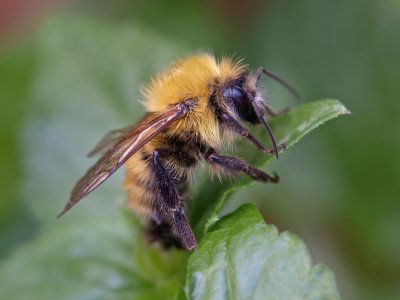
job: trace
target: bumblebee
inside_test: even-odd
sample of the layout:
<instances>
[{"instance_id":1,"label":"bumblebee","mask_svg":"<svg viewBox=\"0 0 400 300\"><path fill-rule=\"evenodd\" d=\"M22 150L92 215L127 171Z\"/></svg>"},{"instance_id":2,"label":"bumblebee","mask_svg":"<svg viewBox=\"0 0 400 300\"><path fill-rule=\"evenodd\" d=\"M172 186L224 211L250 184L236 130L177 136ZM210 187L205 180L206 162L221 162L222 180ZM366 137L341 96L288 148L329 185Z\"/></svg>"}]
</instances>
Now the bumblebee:
<instances>
[{"instance_id":1,"label":"bumblebee","mask_svg":"<svg viewBox=\"0 0 400 300\"><path fill-rule=\"evenodd\" d=\"M197 246L197 242L185 214L182 196L187 182L200 162L205 161L217 174L245 174L256 180L267 183L276 183L279 179L277 175L271 176L251 166L240 158L222 155L219 152L224 144L229 143L239 137L246 139L264 153L273 154L278 158L279 151L285 148L284 144L277 144L265 116L276 114L264 100L258 87L261 75L265 74L277 80L296 94L295 90L287 83L263 68L258 68L253 74L242 62L227 58L217 61L215 57L206 52L179 60L152 79L149 85L142 89L143 101L147 113L138 123L129 127L109 132L88 155L91 156L101 154L100 158L76 184L71 193L70 198L59 217L65 213L84 197L94 190L124 164L126 168L126 174L123 186L128 196L128 206L135 212L151 222L151 234L166 246L175 245L191 250ZM272 149L265 148L248 130L243 123L263 125L272 143Z\"/></svg>"}]
</instances>

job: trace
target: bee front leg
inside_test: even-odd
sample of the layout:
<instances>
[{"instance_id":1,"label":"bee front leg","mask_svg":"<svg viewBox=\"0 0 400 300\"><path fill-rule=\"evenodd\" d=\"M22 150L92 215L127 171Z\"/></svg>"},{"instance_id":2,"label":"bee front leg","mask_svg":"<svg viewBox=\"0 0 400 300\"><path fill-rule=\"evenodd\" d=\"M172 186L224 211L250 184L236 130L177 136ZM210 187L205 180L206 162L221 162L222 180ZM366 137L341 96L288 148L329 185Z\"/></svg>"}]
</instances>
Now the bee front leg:
<instances>
[{"instance_id":1,"label":"bee front leg","mask_svg":"<svg viewBox=\"0 0 400 300\"><path fill-rule=\"evenodd\" d=\"M279 177L275 172L273 176L268 175L264 172L253 167L243 160L236 157L226 156L221 155L217 153L214 149L210 149L206 155L206 160L210 165L215 166L219 168L223 171L233 173L244 173L256 180L267 183L268 182L275 183L279 182Z\"/></svg>"},{"instance_id":2,"label":"bee front leg","mask_svg":"<svg viewBox=\"0 0 400 300\"><path fill-rule=\"evenodd\" d=\"M226 113L222 113L219 118L222 123L228 128L245 138L250 142L254 144L258 149L265 153L271 154L275 154L273 149L266 148L263 146L261 144L255 137L251 135L249 131L245 128L237 121L231 116L230 115ZM279 144L278 146L278 150L285 150L286 148L285 144Z\"/></svg>"},{"instance_id":3,"label":"bee front leg","mask_svg":"<svg viewBox=\"0 0 400 300\"><path fill-rule=\"evenodd\" d=\"M162 213L171 217L173 227L177 232L184 248L191 250L197 246L197 242L183 210L181 206L181 197L170 173L163 165L159 158L159 154L158 151L154 151L152 155L152 164L155 175L155 184L160 200L158 204Z\"/></svg>"}]
</instances>

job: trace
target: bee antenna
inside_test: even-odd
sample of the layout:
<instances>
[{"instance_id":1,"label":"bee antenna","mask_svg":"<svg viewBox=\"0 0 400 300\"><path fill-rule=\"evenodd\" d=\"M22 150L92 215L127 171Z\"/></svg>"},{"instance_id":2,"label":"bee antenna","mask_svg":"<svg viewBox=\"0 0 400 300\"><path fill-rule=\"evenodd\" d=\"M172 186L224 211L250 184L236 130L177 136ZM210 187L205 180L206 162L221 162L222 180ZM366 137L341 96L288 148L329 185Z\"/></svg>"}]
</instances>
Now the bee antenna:
<instances>
[{"instance_id":1,"label":"bee antenna","mask_svg":"<svg viewBox=\"0 0 400 300\"><path fill-rule=\"evenodd\" d=\"M279 83L283 86L290 91L297 101L300 101L300 97L301 99L299 92L290 84L285 80L283 79L271 72L262 67L261 67L257 69L256 74L256 86L258 85L261 75L262 74L263 74L273 79Z\"/></svg>"}]
</instances>

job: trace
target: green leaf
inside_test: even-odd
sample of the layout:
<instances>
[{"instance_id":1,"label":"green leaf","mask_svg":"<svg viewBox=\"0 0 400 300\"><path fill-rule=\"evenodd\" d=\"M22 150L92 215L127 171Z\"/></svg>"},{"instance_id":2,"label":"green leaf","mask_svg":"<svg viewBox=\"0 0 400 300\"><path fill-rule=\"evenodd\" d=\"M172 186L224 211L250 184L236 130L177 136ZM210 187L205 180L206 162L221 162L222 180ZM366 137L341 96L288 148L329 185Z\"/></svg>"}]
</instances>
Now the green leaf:
<instances>
[{"instance_id":1,"label":"green leaf","mask_svg":"<svg viewBox=\"0 0 400 300\"><path fill-rule=\"evenodd\" d=\"M340 101L332 99L326 99L304 104L291 110L275 118L270 118L269 123L279 144L280 143L285 143L288 149L300 140L305 135L322 124L341 115L350 113ZM192 225L195 229L198 236L201 236L204 231L204 226L207 227L218 219L217 213L222 206L224 202L232 193L240 188L250 184L254 181L247 177L240 177L234 180L222 180L222 183L212 182L208 175L200 179L200 184L195 188L193 199L190 204L190 218ZM259 167L264 166L273 160L275 156L268 156L261 153L255 148L243 141L240 141L235 150L234 155L244 158L251 164ZM263 128L257 128L254 133L260 141L265 144L271 146L268 138Z\"/></svg>"},{"instance_id":2,"label":"green leaf","mask_svg":"<svg viewBox=\"0 0 400 300\"><path fill-rule=\"evenodd\" d=\"M2 280L2 288L0 294L0 299L75 299L79 298L86 299L108 299L116 292L122 293L133 284L132 263L130 257L131 247L125 242L131 238L123 226L114 222L91 221L68 226L60 226L42 235L42 237L23 247L11 255L8 259L0 265L0 276Z\"/></svg>"},{"instance_id":3,"label":"green leaf","mask_svg":"<svg viewBox=\"0 0 400 300\"><path fill-rule=\"evenodd\" d=\"M123 222L121 217L118 221L90 220L73 224L63 224L43 233L40 238L22 247L0 265L0 275L2 287L0 291L0 299L141 299L145 300L158 299L171 299L180 293L185 274L186 254L180 251L162 252L157 248L149 246L147 242L143 240L137 232L126 229L139 227L129 225Z\"/></svg>"},{"instance_id":4,"label":"green leaf","mask_svg":"<svg viewBox=\"0 0 400 300\"><path fill-rule=\"evenodd\" d=\"M210 299L216 300L227 299L300 300L306 299L325 300L340 299L332 272L326 267L322 265L312 266L311 258L303 242L296 236L287 232L279 234L275 226L265 224L265 223L255 206L248 204L241 207L236 211L216 222L206 234L189 261L186 288L187 298L191 300Z\"/></svg>"}]
</instances>

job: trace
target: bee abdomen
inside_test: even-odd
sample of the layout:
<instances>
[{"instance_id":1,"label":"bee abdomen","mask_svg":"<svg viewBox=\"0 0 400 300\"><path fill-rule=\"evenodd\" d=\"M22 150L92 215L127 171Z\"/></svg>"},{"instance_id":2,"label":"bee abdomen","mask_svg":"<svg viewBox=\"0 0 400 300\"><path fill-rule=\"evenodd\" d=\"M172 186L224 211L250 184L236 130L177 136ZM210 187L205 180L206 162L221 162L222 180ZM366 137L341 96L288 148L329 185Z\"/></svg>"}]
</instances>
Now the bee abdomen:
<instances>
[{"instance_id":1,"label":"bee abdomen","mask_svg":"<svg viewBox=\"0 0 400 300\"><path fill-rule=\"evenodd\" d=\"M131 157L126 164L127 170L125 178L124 187L127 191L128 195L128 206L134 210L137 214L146 218L154 217L160 208L159 197L155 184L156 177L151 162L152 153L156 151L161 162L173 180L181 194L183 192L186 180L203 156L203 148L196 141L180 136L163 135L156 139L150 142L143 148L141 152Z\"/></svg>"},{"instance_id":2,"label":"bee abdomen","mask_svg":"<svg viewBox=\"0 0 400 300\"><path fill-rule=\"evenodd\" d=\"M148 162L139 155L135 155L126 162L127 169L124 182L124 187L128 195L128 206L132 209L139 215L147 219L151 218L156 211L156 204L157 196L156 191L152 188L152 184L154 177L150 170L149 171Z\"/></svg>"}]
</instances>

